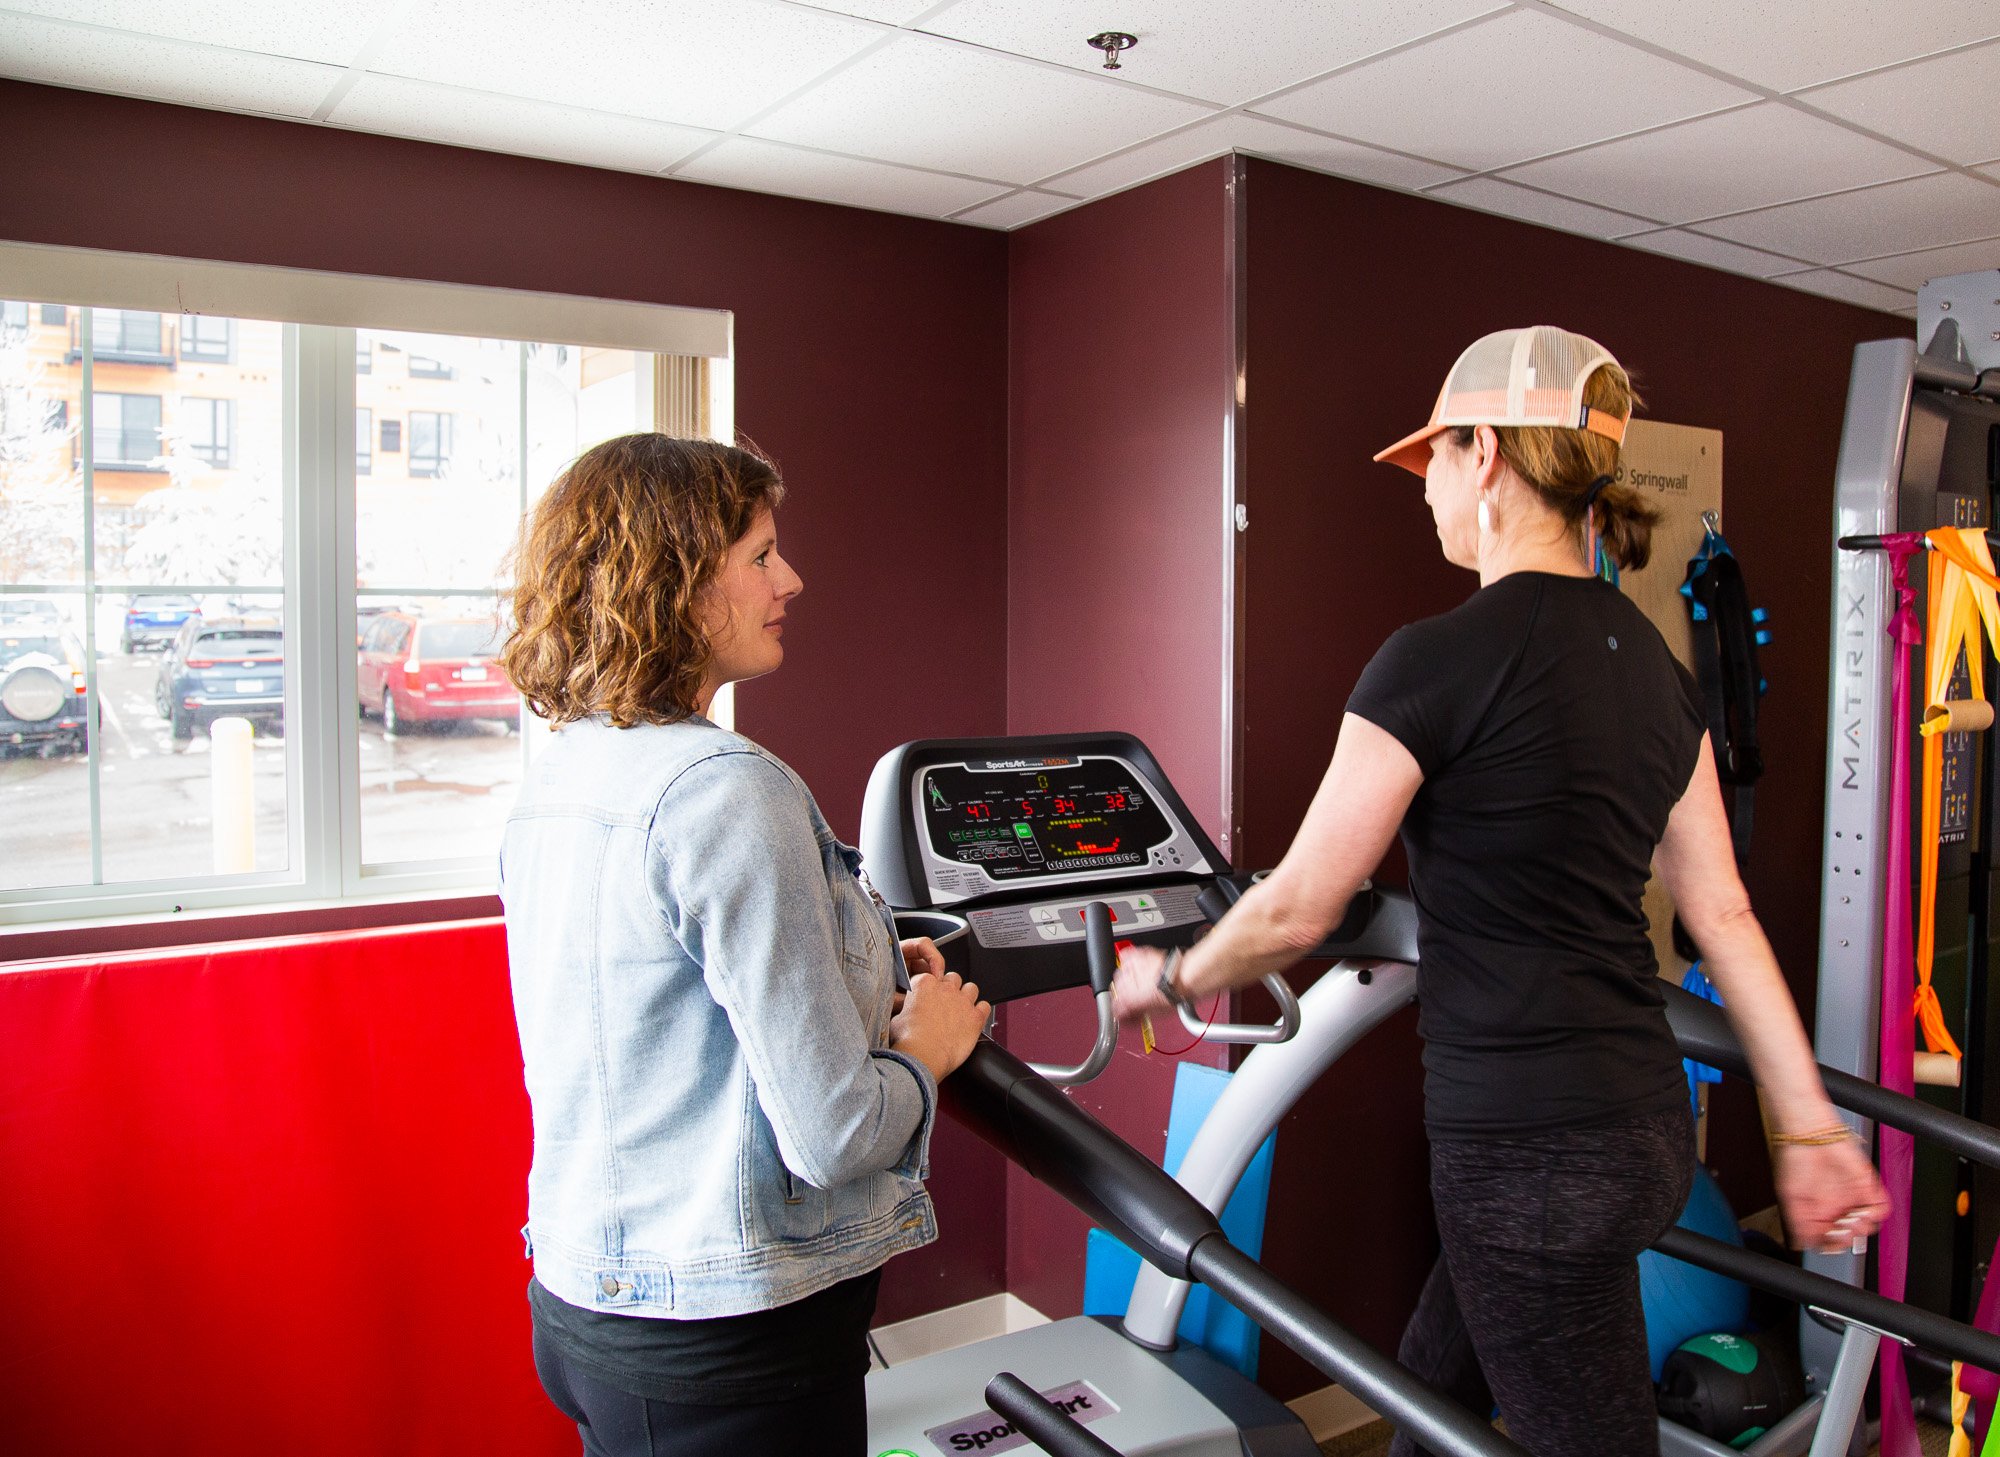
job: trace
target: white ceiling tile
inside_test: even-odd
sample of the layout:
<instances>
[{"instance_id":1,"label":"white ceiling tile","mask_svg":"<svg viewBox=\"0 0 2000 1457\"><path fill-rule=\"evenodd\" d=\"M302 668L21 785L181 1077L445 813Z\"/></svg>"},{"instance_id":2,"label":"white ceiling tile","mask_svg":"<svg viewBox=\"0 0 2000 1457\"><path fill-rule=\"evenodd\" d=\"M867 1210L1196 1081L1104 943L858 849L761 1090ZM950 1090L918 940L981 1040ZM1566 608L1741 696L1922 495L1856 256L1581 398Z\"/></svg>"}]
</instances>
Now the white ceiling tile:
<instances>
[{"instance_id":1,"label":"white ceiling tile","mask_svg":"<svg viewBox=\"0 0 2000 1457\"><path fill-rule=\"evenodd\" d=\"M1264 0L1253 7L1226 8L1211 0L1151 0L1137 7L1123 0L962 0L922 29L1085 70L1102 68L1104 56L1086 45L1087 38L1108 30L1133 34L1139 43L1120 56L1120 76L1133 82L1234 105L1504 6L1497 0L1405 0L1357 5L1328 5L1322 0Z\"/></svg>"},{"instance_id":2,"label":"white ceiling tile","mask_svg":"<svg viewBox=\"0 0 2000 1457\"><path fill-rule=\"evenodd\" d=\"M1206 114L1209 108L1095 80L1050 67L908 33L822 83L750 129L756 135L939 169L1029 183Z\"/></svg>"},{"instance_id":3,"label":"white ceiling tile","mask_svg":"<svg viewBox=\"0 0 2000 1457\"><path fill-rule=\"evenodd\" d=\"M309 116L344 72L340 68L67 25L0 13L0 76L193 105L301 118Z\"/></svg>"},{"instance_id":4,"label":"white ceiling tile","mask_svg":"<svg viewBox=\"0 0 2000 1457\"><path fill-rule=\"evenodd\" d=\"M1521 10L1368 64L1258 106L1257 111L1472 169L1493 168L1751 100L1743 90L1543 14Z\"/></svg>"},{"instance_id":5,"label":"white ceiling tile","mask_svg":"<svg viewBox=\"0 0 2000 1457\"><path fill-rule=\"evenodd\" d=\"M811 0L811 8L898 25L902 25L935 7L936 0Z\"/></svg>"},{"instance_id":6,"label":"white ceiling tile","mask_svg":"<svg viewBox=\"0 0 2000 1457\"><path fill-rule=\"evenodd\" d=\"M332 123L368 131L614 169L657 173L718 134L664 123L371 74L359 80L330 116Z\"/></svg>"},{"instance_id":7,"label":"white ceiling tile","mask_svg":"<svg viewBox=\"0 0 2000 1457\"><path fill-rule=\"evenodd\" d=\"M1764 278L1798 270L1801 264L1796 260L1683 230L1670 229L1619 240L1633 247L1677 257L1730 272Z\"/></svg>"},{"instance_id":8,"label":"white ceiling tile","mask_svg":"<svg viewBox=\"0 0 2000 1457\"><path fill-rule=\"evenodd\" d=\"M852 19L752 0L674 0L670 6L646 0L569 0L558 6L535 0L423 0L374 61L373 71L719 130L733 127L879 39L885 32Z\"/></svg>"},{"instance_id":9,"label":"white ceiling tile","mask_svg":"<svg viewBox=\"0 0 2000 1457\"><path fill-rule=\"evenodd\" d=\"M1319 171L1384 185L1412 188L1456 177L1454 170L1274 123L1241 113L1232 113L1174 133L1051 179L1055 187L1094 196L1125 188L1232 151L1243 151Z\"/></svg>"},{"instance_id":10,"label":"white ceiling tile","mask_svg":"<svg viewBox=\"0 0 2000 1457\"><path fill-rule=\"evenodd\" d=\"M1000 194L1004 189L996 184L971 181L745 138L731 138L674 172L673 176L752 190L835 202L887 211L941 217Z\"/></svg>"},{"instance_id":11,"label":"white ceiling tile","mask_svg":"<svg viewBox=\"0 0 2000 1457\"><path fill-rule=\"evenodd\" d=\"M1425 196L1499 214L1569 232L1606 239L1614 238L1653 226L1652 221L1625 213L1612 211L1517 186L1490 177L1475 177L1426 190Z\"/></svg>"},{"instance_id":12,"label":"white ceiling tile","mask_svg":"<svg viewBox=\"0 0 2000 1457\"><path fill-rule=\"evenodd\" d=\"M1078 200L1035 191L1024 191L972 209L955 217L955 221L1003 229L1013 229L1078 205Z\"/></svg>"},{"instance_id":13,"label":"white ceiling tile","mask_svg":"<svg viewBox=\"0 0 2000 1457\"><path fill-rule=\"evenodd\" d=\"M1888 311L1913 307L1916 301L1912 292L1827 270L1818 270L1810 272L1790 275L1773 280L1782 285L1872 308Z\"/></svg>"},{"instance_id":14,"label":"white ceiling tile","mask_svg":"<svg viewBox=\"0 0 2000 1457\"><path fill-rule=\"evenodd\" d=\"M250 0L24 0L7 0L6 9L140 33L347 66L383 18L393 9L394 0L353 0L338 6Z\"/></svg>"},{"instance_id":15,"label":"white ceiling tile","mask_svg":"<svg viewBox=\"0 0 2000 1457\"><path fill-rule=\"evenodd\" d=\"M1970 243L1842 265L1845 271L1865 276L1897 287L1914 290L1929 280L1984 269L2000 268L2000 237Z\"/></svg>"},{"instance_id":16,"label":"white ceiling tile","mask_svg":"<svg viewBox=\"0 0 2000 1457\"><path fill-rule=\"evenodd\" d=\"M1954 172L1937 174L1702 223L1702 231L1821 263L1835 264L2000 234L2000 189Z\"/></svg>"},{"instance_id":17,"label":"white ceiling tile","mask_svg":"<svg viewBox=\"0 0 2000 1457\"><path fill-rule=\"evenodd\" d=\"M1546 159L1509 171L1508 176L1582 199L1675 222L1684 222L1935 171L1934 165L1778 102L1767 102Z\"/></svg>"},{"instance_id":18,"label":"white ceiling tile","mask_svg":"<svg viewBox=\"0 0 2000 1457\"><path fill-rule=\"evenodd\" d=\"M2000 154L2000 109L1987 100L2000 93L2000 44L1990 44L1813 91L1802 97L1808 104L1958 163L1979 162Z\"/></svg>"},{"instance_id":19,"label":"white ceiling tile","mask_svg":"<svg viewBox=\"0 0 2000 1457\"><path fill-rule=\"evenodd\" d=\"M1677 0L1559 0L1563 8L1763 86L1783 91L1831 80L2000 34L2000 12L1990 0L1925 0L1919 4L1871 0Z\"/></svg>"}]
</instances>

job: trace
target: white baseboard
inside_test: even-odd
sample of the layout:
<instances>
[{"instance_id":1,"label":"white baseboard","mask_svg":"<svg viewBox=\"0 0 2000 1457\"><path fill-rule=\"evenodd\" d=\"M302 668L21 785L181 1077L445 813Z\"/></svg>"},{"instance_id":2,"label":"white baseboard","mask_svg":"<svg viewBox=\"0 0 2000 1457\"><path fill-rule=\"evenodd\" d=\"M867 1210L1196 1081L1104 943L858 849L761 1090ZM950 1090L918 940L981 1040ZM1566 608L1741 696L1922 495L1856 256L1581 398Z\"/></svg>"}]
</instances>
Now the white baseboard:
<instances>
[{"instance_id":1,"label":"white baseboard","mask_svg":"<svg viewBox=\"0 0 2000 1457\"><path fill-rule=\"evenodd\" d=\"M1288 1402L1287 1406L1307 1427L1314 1442L1324 1442L1376 1420L1378 1414L1340 1385L1329 1385Z\"/></svg>"},{"instance_id":2,"label":"white baseboard","mask_svg":"<svg viewBox=\"0 0 2000 1457\"><path fill-rule=\"evenodd\" d=\"M1048 1323L1049 1318L1011 1293L1000 1293L871 1330L871 1370L884 1368L1014 1331Z\"/></svg>"}]
</instances>

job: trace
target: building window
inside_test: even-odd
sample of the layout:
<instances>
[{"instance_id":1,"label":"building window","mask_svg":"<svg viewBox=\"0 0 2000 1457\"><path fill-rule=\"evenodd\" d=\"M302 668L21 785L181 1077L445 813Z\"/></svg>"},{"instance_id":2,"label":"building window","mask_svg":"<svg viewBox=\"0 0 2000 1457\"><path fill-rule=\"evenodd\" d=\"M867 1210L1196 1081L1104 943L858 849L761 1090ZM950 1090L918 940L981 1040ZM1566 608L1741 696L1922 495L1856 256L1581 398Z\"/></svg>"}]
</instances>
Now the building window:
<instances>
[{"instance_id":1,"label":"building window","mask_svg":"<svg viewBox=\"0 0 2000 1457\"><path fill-rule=\"evenodd\" d=\"M356 454L356 475L367 476L372 474L373 444L373 413L371 408L357 408L355 432Z\"/></svg>"},{"instance_id":2,"label":"building window","mask_svg":"<svg viewBox=\"0 0 2000 1457\"><path fill-rule=\"evenodd\" d=\"M163 364L172 362L163 350L163 319L160 313L117 309L93 308L91 312L93 352L99 361Z\"/></svg>"},{"instance_id":3,"label":"building window","mask_svg":"<svg viewBox=\"0 0 2000 1457\"><path fill-rule=\"evenodd\" d=\"M373 374L373 364L374 342L372 337L367 331L356 331L355 371L357 375Z\"/></svg>"},{"instance_id":4,"label":"building window","mask_svg":"<svg viewBox=\"0 0 2000 1457\"><path fill-rule=\"evenodd\" d=\"M414 411L409 415L411 440L409 459L409 474L414 477L436 477L444 474L449 466L452 449L452 414L443 412Z\"/></svg>"},{"instance_id":5,"label":"building window","mask_svg":"<svg viewBox=\"0 0 2000 1457\"><path fill-rule=\"evenodd\" d=\"M17 301L0 302L0 329L10 332L25 331L29 321L29 307L26 303Z\"/></svg>"},{"instance_id":6,"label":"building window","mask_svg":"<svg viewBox=\"0 0 2000 1457\"><path fill-rule=\"evenodd\" d=\"M233 319L202 315L183 315L181 327L181 355L184 360L220 363L233 363L234 343Z\"/></svg>"},{"instance_id":7,"label":"building window","mask_svg":"<svg viewBox=\"0 0 2000 1457\"><path fill-rule=\"evenodd\" d=\"M161 396L94 392L92 397L94 461L98 469L159 469L162 405Z\"/></svg>"},{"instance_id":8,"label":"building window","mask_svg":"<svg viewBox=\"0 0 2000 1457\"><path fill-rule=\"evenodd\" d=\"M456 378L456 370L445 362L434 358L411 353L408 357L408 373L410 377L447 380Z\"/></svg>"},{"instance_id":9,"label":"building window","mask_svg":"<svg viewBox=\"0 0 2000 1457\"><path fill-rule=\"evenodd\" d=\"M190 453L218 470L231 469L234 426L234 401L226 399L189 398L183 401L179 412Z\"/></svg>"},{"instance_id":10,"label":"building window","mask_svg":"<svg viewBox=\"0 0 2000 1457\"><path fill-rule=\"evenodd\" d=\"M386 454L400 453L402 449L402 421L386 418L380 425L380 450Z\"/></svg>"},{"instance_id":11,"label":"building window","mask_svg":"<svg viewBox=\"0 0 2000 1457\"><path fill-rule=\"evenodd\" d=\"M43 304L40 308L40 320L42 324L60 326L67 324L68 309L65 305Z\"/></svg>"}]
</instances>

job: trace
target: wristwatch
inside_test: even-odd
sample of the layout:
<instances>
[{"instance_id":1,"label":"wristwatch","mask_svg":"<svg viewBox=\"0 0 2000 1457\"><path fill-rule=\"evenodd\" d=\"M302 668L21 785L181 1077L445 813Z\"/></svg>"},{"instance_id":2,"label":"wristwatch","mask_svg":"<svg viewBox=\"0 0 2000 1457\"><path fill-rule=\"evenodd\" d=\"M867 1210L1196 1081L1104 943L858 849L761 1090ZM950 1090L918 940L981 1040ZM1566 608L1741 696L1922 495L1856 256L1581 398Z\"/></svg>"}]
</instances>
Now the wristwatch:
<instances>
[{"instance_id":1,"label":"wristwatch","mask_svg":"<svg viewBox=\"0 0 2000 1457\"><path fill-rule=\"evenodd\" d=\"M1176 947L1169 950L1155 988L1176 1009L1193 1011L1194 1003L1175 985L1175 979L1183 959L1183 949Z\"/></svg>"}]
</instances>

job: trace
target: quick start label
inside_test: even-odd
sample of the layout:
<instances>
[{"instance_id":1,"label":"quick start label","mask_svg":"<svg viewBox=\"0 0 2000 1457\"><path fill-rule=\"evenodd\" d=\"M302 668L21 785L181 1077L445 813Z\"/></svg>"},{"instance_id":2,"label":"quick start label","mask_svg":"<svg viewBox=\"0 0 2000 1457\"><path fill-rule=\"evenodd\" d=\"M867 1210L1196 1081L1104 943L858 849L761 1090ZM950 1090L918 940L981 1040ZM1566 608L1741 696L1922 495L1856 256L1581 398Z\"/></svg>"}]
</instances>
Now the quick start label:
<instances>
[{"instance_id":1,"label":"quick start label","mask_svg":"<svg viewBox=\"0 0 2000 1457\"><path fill-rule=\"evenodd\" d=\"M949 1457L967 1453L998 1454L1027 1445L1030 1439L1016 1431L1012 1424L988 1409L925 1431L925 1435L939 1451ZM1038 1393L1043 1399L1085 1425L1115 1413L1120 1409L1088 1382L1080 1380Z\"/></svg>"}]
</instances>

